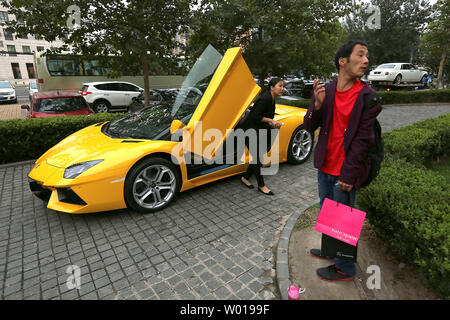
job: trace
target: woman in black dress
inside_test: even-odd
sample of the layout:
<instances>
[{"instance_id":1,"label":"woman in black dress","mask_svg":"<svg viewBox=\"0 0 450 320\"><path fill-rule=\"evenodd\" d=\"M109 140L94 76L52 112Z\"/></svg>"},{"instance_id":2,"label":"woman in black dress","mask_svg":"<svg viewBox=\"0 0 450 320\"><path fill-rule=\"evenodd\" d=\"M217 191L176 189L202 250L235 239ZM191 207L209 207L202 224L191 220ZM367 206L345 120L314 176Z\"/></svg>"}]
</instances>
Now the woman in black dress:
<instances>
[{"instance_id":1,"label":"woman in black dress","mask_svg":"<svg viewBox=\"0 0 450 320\"><path fill-rule=\"evenodd\" d=\"M271 129L277 129L281 127L282 123L273 119L275 114L275 99L283 94L285 82L280 78L275 77L270 80L268 87L269 90L262 94L257 100L251 110L247 120L246 129L256 129L258 139L257 143L259 149L259 139L266 137L267 139L267 150L258 150L256 155L251 154L254 159L256 158L256 163L251 163L246 172L241 178L242 183L249 188L254 188L249 179L254 174L256 177L258 185L258 191L263 193L266 195L274 195L274 193L265 186L264 180L261 171L263 155L269 151L271 147L271 138L270 133ZM253 148L249 148L251 153L252 149Z\"/></svg>"}]
</instances>

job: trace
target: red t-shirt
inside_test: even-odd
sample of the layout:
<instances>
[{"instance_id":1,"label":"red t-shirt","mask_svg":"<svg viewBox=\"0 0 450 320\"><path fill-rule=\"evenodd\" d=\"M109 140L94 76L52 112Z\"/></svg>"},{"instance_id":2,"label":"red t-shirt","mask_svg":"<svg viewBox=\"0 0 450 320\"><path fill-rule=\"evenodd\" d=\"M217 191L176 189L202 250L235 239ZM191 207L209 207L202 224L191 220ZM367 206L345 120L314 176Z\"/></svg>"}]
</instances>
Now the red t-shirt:
<instances>
[{"instance_id":1,"label":"red t-shirt","mask_svg":"<svg viewBox=\"0 0 450 320\"><path fill-rule=\"evenodd\" d=\"M335 90L335 99L333 111L333 120L330 127L329 137L326 154L326 158L324 163L320 170L330 175L339 176L341 171L345 156L343 141L344 141L344 135L357 97L364 85L361 81L357 80L351 88L344 91Z\"/></svg>"}]
</instances>

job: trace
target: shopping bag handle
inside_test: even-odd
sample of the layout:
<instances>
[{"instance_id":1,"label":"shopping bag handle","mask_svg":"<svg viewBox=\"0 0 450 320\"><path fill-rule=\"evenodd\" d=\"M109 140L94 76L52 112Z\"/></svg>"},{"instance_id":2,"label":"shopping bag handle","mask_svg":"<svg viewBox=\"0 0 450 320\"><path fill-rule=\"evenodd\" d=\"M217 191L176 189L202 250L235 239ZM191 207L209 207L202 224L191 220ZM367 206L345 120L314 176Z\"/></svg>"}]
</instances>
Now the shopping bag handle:
<instances>
[{"instance_id":1,"label":"shopping bag handle","mask_svg":"<svg viewBox=\"0 0 450 320\"><path fill-rule=\"evenodd\" d=\"M339 194L338 197L337 201L336 202L336 208L339 204L341 199L342 199L342 194L347 191L341 191L338 189ZM353 209L351 205L353 202L352 192L351 191L346 193L349 193L350 202L349 207L351 208L351 212L352 212L352 208Z\"/></svg>"}]
</instances>

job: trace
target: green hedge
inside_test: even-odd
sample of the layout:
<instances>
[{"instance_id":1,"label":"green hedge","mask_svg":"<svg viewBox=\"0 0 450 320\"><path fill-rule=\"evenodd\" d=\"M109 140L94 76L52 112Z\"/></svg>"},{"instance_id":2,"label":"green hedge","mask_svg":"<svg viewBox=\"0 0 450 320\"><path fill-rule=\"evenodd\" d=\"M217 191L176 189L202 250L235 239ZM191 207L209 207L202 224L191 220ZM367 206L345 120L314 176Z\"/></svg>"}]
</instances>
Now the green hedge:
<instances>
[{"instance_id":1,"label":"green hedge","mask_svg":"<svg viewBox=\"0 0 450 320\"><path fill-rule=\"evenodd\" d=\"M358 206L365 211L378 236L386 241L391 249L402 259L416 265L425 283L434 288L446 299L450 299L450 195L449 186L445 178L438 173L427 169L424 164L443 155L447 155L450 147L449 131L450 125L450 113L435 119L431 119L387 133L383 135L386 151L386 157L382 165L379 176L367 187L362 189L358 196Z\"/></svg>"},{"instance_id":2,"label":"green hedge","mask_svg":"<svg viewBox=\"0 0 450 320\"><path fill-rule=\"evenodd\" d=\"M438 90L428 90L406 91L392 91L388 92L384 91L376 91L382 98L382 104L386 105L391 104L425 103L450 102L450 89L440 89ZM290 100L278 99L277 103L289 105L298 107L303 108L308 108L311 99L303 100Z\"/></svg>"},{"instance_id":3,"label":"green hedge","mask_svg":"<svg viewBox=\"0 0 450 320\"><path fill-rule=\"evenodd\" d=\"M97 114L89 116L63 116L42 118L30 119L22 119L6 120L0 121L0 164L29 160L38 158L46 151L60 141L71 134L83 128L96 123L115 119L123 115L123 113L109 113L105 114Z\"/></svg>"}]
</instances>

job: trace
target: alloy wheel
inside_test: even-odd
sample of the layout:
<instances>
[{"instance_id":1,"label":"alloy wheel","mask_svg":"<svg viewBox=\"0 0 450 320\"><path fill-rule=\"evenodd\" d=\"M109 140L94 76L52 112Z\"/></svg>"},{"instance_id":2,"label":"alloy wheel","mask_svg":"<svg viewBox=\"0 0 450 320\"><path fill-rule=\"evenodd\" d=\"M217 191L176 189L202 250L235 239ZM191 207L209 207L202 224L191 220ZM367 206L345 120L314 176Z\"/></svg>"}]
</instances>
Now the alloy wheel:
<instances>
[{"instance_id":1,"label":"alloy wheel","mask_svg":"<svg viewBox=\"0 0 450 320\"><path fill-rule=\"evenodd\" d=\"M155 164L144 168L138 173L133 183L132 194L135 201L140 207L147 209L157 209L165 205L172 200L173 196L175 195L177 183L174 172L169 168L164 165L159 164Z\"/></svg>"},{"instance_id":2,"label":"alloy wheel","mask_svg":"<svg viewBox=\"0 0 450 320\"><path fill-rule=\"evenodd\" d=\"M306 129L301 129L299 130L298 130L293 138L291 149L291 153L293 157L296 161L301 162L305 160L309 155L311 152L313 141L311 133L305 130Z\"/></svg>"}]
</instances>

